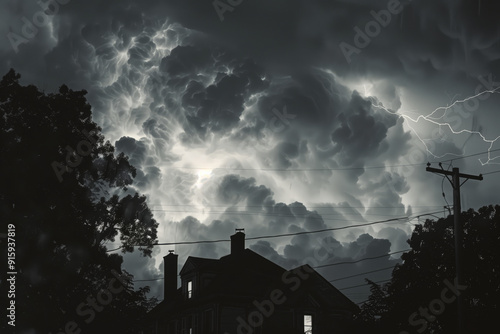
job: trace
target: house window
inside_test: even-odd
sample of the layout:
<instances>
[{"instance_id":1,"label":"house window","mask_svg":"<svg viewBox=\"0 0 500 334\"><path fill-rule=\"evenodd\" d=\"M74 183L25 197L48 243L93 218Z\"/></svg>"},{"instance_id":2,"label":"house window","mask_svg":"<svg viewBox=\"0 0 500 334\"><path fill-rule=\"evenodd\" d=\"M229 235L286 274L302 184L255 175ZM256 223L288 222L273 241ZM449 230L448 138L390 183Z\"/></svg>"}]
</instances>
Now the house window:
<instances>
[{"instance_id":1,"label":"house window","mask_svg":"<svg viewBox=\"0 0 500 334\"><path fill-rule=\"evenodd\" d=\"M192 291L193 293L192 286L192 281L188 281L187 284L187 297L188 299L192 298Z\"/></svg>"},{"instance_id":2,"label":"house window","mask_svg":"<svg viewBox=\"0 0 500 334\"><path fill-rule=\"evenodd\" d=\"M304 316L304 334L312 334L313 332L313 322L312 315L307 314L305 315Z\"/></svg>"}]
</instances>

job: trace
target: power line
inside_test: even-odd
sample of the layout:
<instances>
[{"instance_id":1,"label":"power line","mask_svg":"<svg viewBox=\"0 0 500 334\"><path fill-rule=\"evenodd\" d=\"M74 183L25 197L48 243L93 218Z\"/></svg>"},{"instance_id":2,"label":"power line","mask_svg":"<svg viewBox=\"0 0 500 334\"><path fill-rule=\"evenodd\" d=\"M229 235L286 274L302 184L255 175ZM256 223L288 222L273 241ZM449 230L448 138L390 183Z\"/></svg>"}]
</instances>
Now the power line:
<instances>
[{"instance_id":1,"label":"power line","mask_svg":"<svg viewBox=\"0 0 500 334\"><path fill-rule=\"evenodd\" d=\"M399 206L359 206L337 207L331 206L325 205L327 206L307 206L307 208L314 208L337 209L344 209L361 208L365 209L372 208L402 208ZM277 205L237 205L239 206L233 205L204 205L204 207L215 208L225 208L229 207L234 208L253 208L251 207L260 208L273 208ZM191 207L199 205L191 204L151 204L151 206L175 206L173 207L182 206L189 206ZM412 208L427 208L442 207L438 205L429 206L429 205L415 206L411 205ZM287 207L293 207L291 204Z\"/></svg>"},{"instance_id":2,"label":"power line","mask_svg":"<svg viewBox=\"0 0 500 334\"><path fill-rule=\"evenodd\" d=\"M306 218L307 215L313 214L317 214L322 217L327 216L362 216L360 217L369 216L377 216L388 217L396 215L391 213L383 214L365 214L356 210L352 210L356 212L341 213L327 213L319 212L316 210L308 210L314 208L328 208L336 210L338 208L326 207L307 207L308 212L304 214L300 213L287 213L273 212L251 211L214 211L194 210L183 210L153 209L150 211L158 211L170 213L188 213L211 214L237 214L244 215L267 216L289 217ZM338 219L332 218L324 218L327 220L337 220L353 222L365 222L365 220ZM442 208L441 204L433 206L411 206L411 208ZM354 208L379 208L398 209L402 209L402 207L384 207L351 207ZM253 206L231 206L231 208L249 208ZM413 213L413 216L417 216L417 213ZM197 206L195 205L185 205L188 206ZM425 215L425 213L421 213L421 215ZM260 207L259 205L254 207Z\"/></svg>"},{"instance_id":3,"label":"power line","mask_svg":"<svg viewBox=\"0 0 500 334\"><path fill-rule=\"evenodd\" d=\"M299 214L278 213L256 212L229 211L214 211L192 210L169 210L153 209L152 211L157 211L171 213L187 213L212 214L216 215L219 214L236 214L246 216L256 215L263 216L271 216L287 217L306 218L306 216L313 214L317 214L322 216L340 216L353 215L358 216L363 215L359 212L351 213L328 213L308 212L303 214L297 213ZM365 216L391 216L391 214L362 214ZM337 220L339 219L329 218L331 220Z\"/></svg>"},{"instance_id":4,"label":"power line","mask_svg":"<svg viewBox=\"0 0 500 334\"><path fill-rule=\"evenodd\" d=\"M406 164L402 165L382 166L375 166L353 167L349 167L327 168L292 168L288 169L278 168L253 168L231 167L212 167L214 168L206 167L173 167L178 169L199 170L223 170L246 171L252 171L256 170L261 171L285 171L289 172L306 171L331 171L354 170L358 170L390 168L393 167L401 167L422 166L424 163L419 163L417 164Z\"/></svg>"},{"instance_id":5,"label":"power line","mask_svg":"<svg viewBox=\"0 0 500 334\"><path fill-rule=\"evenodd\" d=\"M321 233L321 232L341 230L351 228L360 227L378 224L385 223L393 221L397 221L404 220L408 221L411 217L402 217L398 218L394 218L378 221L365 223L361 224L344 226L340 227L330 228L312 231L305 231L276 235L272 235L262 236L256 237L246 238L246 240L254 240L268 238L273 238L286 236L290 236L306 234ZM422 215L441 213L440 212L433 212L425 214L419 214L419 216Z\"/></svg>"},{"instance_id":6,"label":"power line","mask_svg":"<svg viewBox=\"0 0 500 334\"><path fill-rule=\"evenodd\" d=\"M407 220L410 217L404 217L402 218L394 218L376 222L372 222L361 224L347 226L317 230L313 231L306 231L291 233L276 235L261 236L259 237L247 238L247 240L252 240L268 238L274 238L287 236L291 236L307 234L319 233L329 231L334 231L341 230L349 228L360 227L383 223L405 219Z\"/></svg>"},{"instance_id":7,"label":"power line","mask_svg":"<svg viewBox=\"0 0 500 334\"><path fill-rule=\"evenodd\" d=\"M174 167L173 168L181 169L194 170L223 170L246 171L251 171L255 170L262 171L284 171L288 172L305 171L333 171L352 170L356 170L379 169L399 167L403 167L422 166L424 163L416 163L412 164L391 165L387 166L385 165L377 166L371 166L349 167L325 168L292 168L288 169L278 168L254 168L232 167ZM490 150L446 160L440 162L448 162L456 160L463 159L484 154L488 154L493 152L500 151L500 149L496 149L494 150ZM431 162L434 163L439 163L437 162Z\"/></svg>"},{"instance_id":8,"label":"power line","mask_svg":"<svg viewBox=\"0 0 500 334\"><path fill-rule=\"evenodd\" d=\"M355 261L348 261L322 265L313 267L312 268L316 269L333 266L347 264L352 264L360 262L367 260L370 260L385 257L389 255L406 252L406 251L410 251L412 249L405 249L407 250L403 250L390 253L378 256L359 259Z\"/></svg>"},{"instance_id":9,"label":"power line","mask_svg":"<svg viewBox=\"0 0 500 334\"><path fill-rule=\"evenodd\" d=\"M301 213L293 214L295 213L283 213L255 212L233 211L214 211L192 210L171 210L153 209L152 212L157 211L171 213L187 213L207 215L228 215L235 214L245 216L254 216L277 217L306 218L311 215L317 214L324 220L330 220L351 221L351 220L336 218L323 218L330 216L373 216L386 217L395 216L398 214L363 214L359 212L347 213L320 213L313 211L308 212L303 214ZM440 205L435 207L441 207Z\"/></svg>"},{"instance_id":10,"label":"power line","mask_svg":"<svg viewBox=\"0 0 500 334\"><path fill-rule=\"evenodd\" d=\"M319 233L330 231L334 231L346 229L351 228L361 227L378 224L404 220L408 221L411 217L402 217L398 218L394 218L378 221L354 225L350 225L339 227L310 231L304 231L291 233L272 235L268 235L253 237L246 238L246 240L254 240L275 238L282 237L299 235ZM193 241L171 242L166 242L153 244L153 246L178 245L204 244L208 243L212 243L229 242L229 239L220 239L218 240L203 240ZM441 212L437 212L433 212L424 214L419 214L419 216L424 215L430 215ZM109 250L107 252L117 251L123 247L120 247L115 249ZM135 247L145 246L143 245L131 245Z\"/></svg>"},{"instance_id":11,"label":"power line","mask_svg":"<svg viewBox=\"0 0 500 334\"><path fill-rule=\"evenodd\" d=\"M499 171L495 171L481 174L484 175L482 176L496 173L500 173L500 170L497 170Z\"/></svg>"},{"instance_id":12,"label":"power line","mask_svg":"<svg viewBox=\"0 0 500 334\"><path fill-rule=\"evenodd\" d=\"M309 212L305 214L281 213L252 212L230 211L208 211L208 212L189 210L185 211L154 210L150 211L159 211L173 213L188 213L206 215L228 215L251 216L269 217L288 218L292 218L303 219L307 217L312 214L317 214L322 221L339 221L348 222L363 223L367 220L357 220L341 218L332 218L327 216L343 216L341 217L350 216L360 216L362 217L367 216L388 217L395 216L395 214L362 214L358 212L354 213L327 213ZM420 214L415 213L414 216L423 215L429 215L424 213ZM437 207L442 207L440 206L434 206ZM403 218L398 218L399 220Z\"/></svg>"},{"instance_id":13,"label":"power line","mask_svg":"<svg viewBox=\"0 0 500 334\"><path fill-rule=\"evenodd\" d=\"M181 210L159 209L151 209L152 212L156 211L160 212L171 213L201 214L202 215L231 215L250 216L273 217L307 218L310 215L316 214L320 216L323 221L339 221L360 222L364 222L367 220L355 220L340 218L334 218L328 216L339 216L343 217L350 216L360 216L364 217L368 216L381 217L388 217L395 216L398 214L388 213L383 214L381 213L367 213L365 214L358 211L344 213L340 212L332 213L326 213L318 212L315 210L302 214L303 213L289 213L271 212L233 211L235 210L227 211L205 211L202 209L194 210L196 209ZM420 207L435 208L440 208L443 206L422 206ZM401 207L387 207L385 208L398 209L404 209ZM375 208L384 208L382 207L372 207ZM306 209L312 208L311 206ZM244 206L240 207L244 209ZM329 207L332 209L336 209Z\"/></svg>"},{"instance_id":14,"label":"power line","mask_svg":"<svg viewBox=\"0 0 500 334\"><path fill-rule=\"evenodd\" d=\"M344 277L332 280L329 280L329 282L333 282L346 279L355 277L364 275L366 274L378 272L394 268L394 266L389 266L391 267L387 267L375 270L370 271L357 274Z\"/></svg>"},{"instance_id":15,"label":"power line","mask_svg":"<svg viewBox=\"0 0 500 334\"><path fill-rule=\"evenodd\" d=\"M488 154L493 152L500 151L500 149L496 149L494 150L490 150L477 153L460 157L455 158L442 161L440 162L451 162L457 160L463 159L488 153ZM438 162L434 162L432 163L436 163Z\"/></svg>"},{"instance_id":16,"label":"power line","mask_svg":"<svg viewBox=\"0 0 500 334\"><path fill-rule=\"evenodd\" d=\"M306 216L312 213L303 214L305 215L299 214L296 215L292 214L281 214L277 213L273 214L254 212L236 212L238 211L227 212L221 211L220 213L210 212L206 213L198 211L177 211L180 212L197 214L218 214L222 215L227 214L227 215L250 216L272 217L285 218L292 218L303 219L308 217ZM323 221L336 221L358 223L362 223L367 221L365 220L357 220L342 218L325 218L323 217L330 214L316 213L320 216L316 219L320 219ZM395 216L394 214L369 214L368 216L388 217ZM364 216L361 214L349 214L356 216ZM400 220L404 218L396 218L396 220ZM169 212L175 212L173 211L166 211ZM330 215L336 215L335 213Z\"/></svg>"},{"instance_id":17,"label":"power line","mask_svg":"<svg viewBox=\"0 0 500 334\"><path fill-rule=\"evenodd\" d=\"M340 264L352 263L356 263L365 260L369 260L387 256L388 255L390 255L407 251L410 249L406 250L405 250L386 254L381 256L375 257L363 258L356 261L339 263L327 265L325 266L330 266ZM390 269L395 267L393 266L390 267L382 268L381 269L365 272L350 276L337 279L331 280L328 282L332 282L345 279L363 275L365 274L372 273L380 271ZM164 279L164 277L157 277L159 278L148 279L134 280L131 282L141 282L156 281ZM315 268L319 268L323 266L319 266L317 267L312 267Z\"/></svg>"}]
</instances>

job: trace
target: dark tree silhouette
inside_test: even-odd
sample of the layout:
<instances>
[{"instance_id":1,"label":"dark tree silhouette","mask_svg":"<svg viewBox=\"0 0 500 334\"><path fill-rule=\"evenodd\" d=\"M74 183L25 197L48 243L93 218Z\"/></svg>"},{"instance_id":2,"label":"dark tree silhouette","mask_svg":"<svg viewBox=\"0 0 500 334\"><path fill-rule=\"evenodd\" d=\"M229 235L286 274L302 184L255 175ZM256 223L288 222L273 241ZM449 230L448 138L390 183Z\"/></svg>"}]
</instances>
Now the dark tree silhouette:
<instances>
[{"instance_id":1,"label":"dark tree silhouette","mask_svg":"<svg viewBox=\"0 0 500 334\"><path fill-rule=\"evenodd\" d=\"M123 154L115 156L113 145L105 141L100 129L91 119L91 107L85 99L86 91L74 91L63 85L56 94L45 94L32 85L24 86L19 84L20 75L11 70L0 81L0 172L0 208L3 234L10 223L15 226L16 251L15 268L17 272L16 287L16 333L78 333L78 329L90 333L133 332L139 320L155 302L146 298L148 287L134 291L130 275L121 270L122 256L107 252L106 243L115 241L120 232L122 252L132 252L136 243L142 245L139 249L145 257L150 255L157 236L157 224L143 197L127 188L132 184L136 171ZM6 269L1 274L2 296L7 294ZM6 259L7 239L0 239L2 243L2 258ZM97 300L97 305L91 306L93 298Z\"/></svg>"},{"instance_id":2,"label":"dark tree silhouette","mask_svg":"<svg viewBox=\"0 0 500 334\"><path fill-rule=\"evenodd\" d=\"M489 332L494 325L500 313L500 205L490 206L481 207L477 212L472 209L462 213L464 232L463 246L464 250L464 269L465 287L455 287L455 277L453 216L437 220L428 220L422 225L416 226L411 238L408 242L412 250L402 256L403 264L397 265L392 274L392 280L383 286L372 285L372 294L367 302L363 305L360 318L374 330L378 329L380 333L456 333L457 316L456 291L464 294L466 307L465 318L468 333L476 333Z\"/></svg>"},{"instance_id":3,"label":"dark tree silhouette","mask_svg":"<svg viewBox=\"0 0 500 334\"><path fill-rule=\"evenodd\" d=\"M361 307L362 311L357 315L357 319L365 325L366 329L378 326L378 322L381 316L387 313L387 304L385 298L387 295L387 285L383 285L381 286L370 280L366 278L366 282L370 285L370 291L371 293L368 300Z\"/></svg>"}]
</instances>

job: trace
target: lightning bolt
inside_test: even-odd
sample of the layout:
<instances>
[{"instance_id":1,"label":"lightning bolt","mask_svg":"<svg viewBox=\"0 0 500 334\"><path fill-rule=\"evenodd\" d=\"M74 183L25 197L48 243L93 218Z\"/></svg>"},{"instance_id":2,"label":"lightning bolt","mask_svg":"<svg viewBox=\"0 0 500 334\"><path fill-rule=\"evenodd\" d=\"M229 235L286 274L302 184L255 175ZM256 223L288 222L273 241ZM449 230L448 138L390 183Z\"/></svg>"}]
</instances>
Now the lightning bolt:
<instances>
[{"instance_id":1,"label":"lightning bolt","mask_svg":"<svg viewBox=\"0 0 500 334\"><path fill-rule=\"evenodd\" d=\"M446 153L442 155L438 155L432 152L426 143L426 140L421 137L412 125L412 123L417 123L422 120L438 126L439 128L443 127L448 128L451 133L455 135L458 135L466 133L470 134L468 139L465 141L468 141L472 135L476 135L480 136L484 143L489 143L487 160L485 161L478 159L482 166L489 164L500 164L494 160L500 159L500 156L492 158L491 153L494 144L500 139L500 135L493 139L489 139L484 136L481 131L481 127L477 128L476 115L473 116L473 125L471 130L464 129L458 130L453 129L451 124L442 120L452 108L458 105L477 98L486 94L496 94L500 93L500 87L496 87L498 88L486 90L461 100L457 100L445 107L439 107L435 109L430 113L426 115L419 115L418 117L414 118L404 113L395 112L383 106L382 104L371 97L369 98L373 107L397 116L408 121L406 124L424 146L428 154L437 159L442 158L447 155L451 155L459 157L461 155L450 153ZM442 115L435 115L442 111Z\"/></svg>"}]
</instances>

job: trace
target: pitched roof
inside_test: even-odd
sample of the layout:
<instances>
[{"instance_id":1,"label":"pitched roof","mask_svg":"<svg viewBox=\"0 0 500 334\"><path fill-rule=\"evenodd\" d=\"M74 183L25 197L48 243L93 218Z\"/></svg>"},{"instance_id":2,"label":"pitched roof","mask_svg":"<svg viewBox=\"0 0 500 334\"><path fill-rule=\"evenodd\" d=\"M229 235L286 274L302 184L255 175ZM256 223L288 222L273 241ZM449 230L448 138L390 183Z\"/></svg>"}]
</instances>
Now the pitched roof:
<instances>
[{"instance_id":1,"label":"pitched roof","mask_svg":"<svg viewBox=\"0 0 500 334\"><path fill-rule=\"evenodd\" d=\"M161 302L151 313L175 311L180 311L193 305L211 301L238 301L244 303L250 303L254 300L268 298L272 290L279 289L290 295L289 302L293 303L293 299L302 298L308 294L321 303L321 307L327 308L338 309L355 312L359 308L318 273L307 264L289 271L301 270L305 273L309 274L307 279L303 280L303 288L289 294L291 285L282 279L287 270L249 249L245 249L242 253L224 256L219 259L211 259L189 256L180 272L181 277L193 272L210 273L214 274L213 280L206 286L199 290L194 298L189 300L183 300L180 289L178 289L175 298Z\"/></svg>"},{"instance_id":2,"label":"pitched roof","mask_svg":"<svg viewBox=\"0 0 500 334\"><path fill-rule=\"evenodd\" d=\"M311 267L307 264L297 268L308 268L302 271L309 273L310 275L306 283L314 287L313 292L319 298L323 299L328 306L332 308L338 308L347 307L353 312L359 309L357 305L353 303L350 299L341 292L321 275Z\"/></svg>"},{"instance_id":3,"label":"pitched roof","mask_svg":"<svg viewBox=\"0 0 500 334\"><path fill-rule=\"evenodd\" d=\"M203 270L215 266L216 264L219 260L215 259L202 258L198 257L189 256L179 274L182 276L183 275L193 270Z\"/></svg>"}]
</instances>

